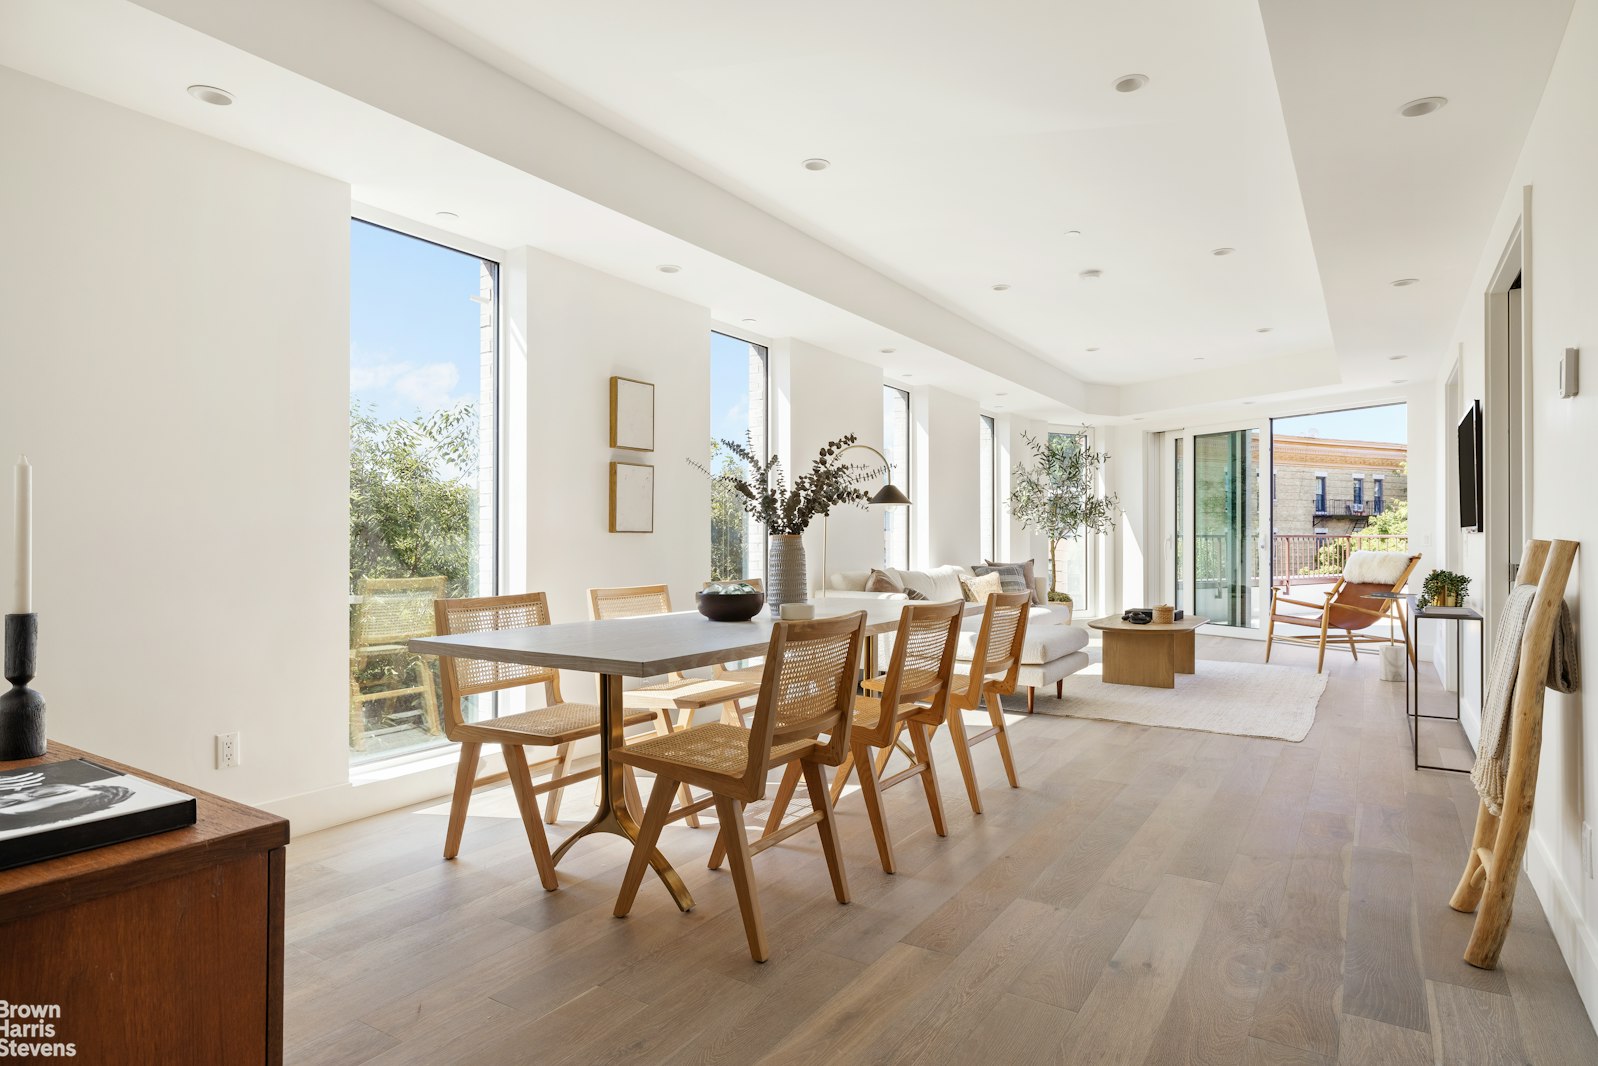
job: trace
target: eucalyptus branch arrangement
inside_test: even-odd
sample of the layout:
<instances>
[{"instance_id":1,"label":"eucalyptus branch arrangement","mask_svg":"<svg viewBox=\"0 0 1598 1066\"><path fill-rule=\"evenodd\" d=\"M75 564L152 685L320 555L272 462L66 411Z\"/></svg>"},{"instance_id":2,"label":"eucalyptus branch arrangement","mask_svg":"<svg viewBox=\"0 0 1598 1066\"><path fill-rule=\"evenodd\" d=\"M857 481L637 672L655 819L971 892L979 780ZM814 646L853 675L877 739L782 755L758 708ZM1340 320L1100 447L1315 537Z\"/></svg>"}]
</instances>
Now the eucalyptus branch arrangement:
<instances>
[{"instance_id":1,"label":"eucalyptus branch arrangement","mask_svg":"<svg viewBox=\"0 0 1598 1066\"><path fill-rule=\"evenodd\" d=\"M848 504L865 507L868 495L860 486L881 471L867 466L840 462L837 456L857 442L857 435L849 434L823 445L810 470L789 483L776 454L764 460L753 451L752 441L742 445L724 439L718 442L734 458L716 471L690 458L688 462L714 482L732 489L744 511L761 523L769 534L801 534L814 519L827 515L835 507Z\"/></svg>"}]
</instances>

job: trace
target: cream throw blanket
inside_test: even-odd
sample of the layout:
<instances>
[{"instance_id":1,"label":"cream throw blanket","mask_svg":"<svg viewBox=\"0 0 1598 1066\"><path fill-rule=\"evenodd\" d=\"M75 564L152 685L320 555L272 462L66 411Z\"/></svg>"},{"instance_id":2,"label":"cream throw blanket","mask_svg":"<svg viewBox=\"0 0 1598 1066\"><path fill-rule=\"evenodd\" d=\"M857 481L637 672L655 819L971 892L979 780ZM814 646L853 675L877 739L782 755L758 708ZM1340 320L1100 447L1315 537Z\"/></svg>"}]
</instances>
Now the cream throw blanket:
<instances>
[{"instance_id":1,"label":"cream throw blanket","mask_svg":"<svg viewBox=\"0 0 1598 1066\"><path fill-rule=\"evenodd\" d=\"M1534 585L1520 585L1513 590L1504 608L1489 664L1488 683L1482 706L1480 742L1471 778L1485 806L1494 815L1501 814L1509 765L1512 697L1517 679L1521 647L1536 589ZM1568 607L1562 603L1559 621L1555 631L1545 684L1559 692L1573 692L1579 684L1579 666L1576 653L1577 648Z\"/></svg>"}]
</instances>

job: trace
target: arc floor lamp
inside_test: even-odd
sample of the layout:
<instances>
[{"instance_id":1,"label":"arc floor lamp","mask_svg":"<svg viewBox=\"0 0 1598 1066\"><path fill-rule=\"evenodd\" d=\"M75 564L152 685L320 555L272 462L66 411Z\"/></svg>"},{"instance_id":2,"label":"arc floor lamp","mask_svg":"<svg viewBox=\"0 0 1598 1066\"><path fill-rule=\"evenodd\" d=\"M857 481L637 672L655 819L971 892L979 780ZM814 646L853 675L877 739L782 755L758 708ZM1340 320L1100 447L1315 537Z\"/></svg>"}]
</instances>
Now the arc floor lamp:
<instances>
[{"instance_id":1,"label":"arc floor lamp","mask_svg":"<svg viewBox=\"0 0 1598 1066\"><path fill-rule=\"evenodd\" d=\"M840 457L853 450L860 449L869 451L881 460L884 480L883 485L877 491L867 498L866 503L871 506L909 506L911 502L907 495L891 482L891 463L881 451L869 445L856 443L838 453ZM828 567L828 537L829 533L828 516L823 516L823 544L821 584L818 595L823 597L827 595Z\"/></svg>"}]
</instances>

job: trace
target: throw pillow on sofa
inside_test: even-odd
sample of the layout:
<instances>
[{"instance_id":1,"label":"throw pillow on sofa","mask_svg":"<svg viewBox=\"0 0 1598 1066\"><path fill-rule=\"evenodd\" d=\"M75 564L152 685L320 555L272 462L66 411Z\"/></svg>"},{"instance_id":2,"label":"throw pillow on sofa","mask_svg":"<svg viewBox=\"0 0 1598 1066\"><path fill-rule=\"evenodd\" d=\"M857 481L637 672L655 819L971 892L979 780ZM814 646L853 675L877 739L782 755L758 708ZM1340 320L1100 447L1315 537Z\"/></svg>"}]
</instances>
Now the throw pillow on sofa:
<instances>
[{"instance_id":1,"label":"throw pillow on sofa","mask_svg":"<svg viewBox=\"0 0 1598 1066\"><path fill-rule=\"evenodd\" d=\"M962 578L961 581L966 601L977 604L986 604L989 595L1004 592L1001 576L996 572L983 575Z\"/></svg>"},{"instance_id":2,"label":"throw pillow on sofa","mask_svg":"<svg viewBox=\"0 0 1598 1066\"><path fill-rule=\"evenodd\" d=\"M1005 563L986 560L987 566L1017 566L1022 569L1025 585L1031 601L1035 605L1044 605L1036 590L1036 580L1034 566L1034 560L1029 558L1023 562L1017 563Z\"/></svg>"},{"instance_id":3,"label":"throw pillow on sofa","mask_svg":"<svg viewBox=\"0 0 1598 1066\"><path fill-rule=\"evenodd\" d=\"M906 588L882 570L872 569L864 587L864 591L878 593L904 593Z\"/></svg>"},{"instance_id":4,"label":"throw pillow on sofa","mask_svg":"<svg viewBox=\"0 0 1598 1066\"><path fill-rule=\"evenodd\" d=\"M1036 595L1026 580L1024 570L1019 564L991 564L971 567L973 574L979 576L995 574L1000 578L1002 591L1008 594L1025 592L1031 600Z\"/></svg>"}]
</instances>

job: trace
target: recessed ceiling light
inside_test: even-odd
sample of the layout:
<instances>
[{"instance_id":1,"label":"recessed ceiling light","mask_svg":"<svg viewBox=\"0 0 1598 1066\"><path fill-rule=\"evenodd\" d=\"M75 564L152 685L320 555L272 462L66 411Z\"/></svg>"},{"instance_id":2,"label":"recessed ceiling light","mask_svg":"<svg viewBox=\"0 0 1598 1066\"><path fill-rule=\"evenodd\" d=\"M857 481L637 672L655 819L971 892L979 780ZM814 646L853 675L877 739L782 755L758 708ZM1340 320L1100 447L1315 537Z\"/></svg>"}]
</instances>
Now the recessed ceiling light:
<instances>
[{"instance_id":1,"label":"recessed ceiling light","mask_svg":"<svg viewBox=\"0 0 1598 1066\"><path fill-rule=\"evenodd\" d=\"M1135 422L1140 422L1144 420L1143 416L1135 416L1132 420Z\"/></svg>"},{"instance_id":2,"label":"recessed ceiling light","mask_svg":"<svg viewBox=\"0 0 1598 1066\"><path fill-rule=\"evenodd\" d=\"M806 159L802 162L802 166L808 171L817 172L828 169L831 165L829 160L822 158L814 157Z\"/></svg>"},{"instance_id":3,"label":"recessed ceiling light","mask_svg":"<svg viewBox=\"0 0 1598 1066\"><path fill-rule=\"evenodd\" d=\"M744 318L740 320L744 324L754 324L757 320L754 318Z\"/></svg>"},{"instance_id":4,"label":"recessed ceiling light","mask_svg":"<svg viewBox=\"0 0 1598 1066\"><path fill-rule=\"evenodd\" d=\"M1235 248L1223 246L1212 249L1210 253L1212 256L1221 257L1228 256L1235 253Z\"/></svg>"},{"instance_id":5,"label":"recessed ceiling light","mask_svg":"<svg viewBox=\"0 0 1598 1066\"><path fill-rule=\"evenodd\" d=\"M680 265L672 264L659 264L656 269L660 272L667 274L673 274L678 273L681 269Z\"/></svg>"},{"instance_id":6,"label":"recessed ceiling light","mask_svg":"<svg viewBox=\"0 0 1598 1066\"><path fill-rule=\"evenodd\" d=\"M1079 279L1088 280L1096 280L1102 278L1102 270L1096 268L1081 271L1079 274Z\"/></svg>"},{"instance_id":7,"label":"recessed ceiling light","mask_svg":"<svg viewBox=\"0 0 1598 1066\"><path fill-rule=\"evenodd\" d=\"M1149 78L1142 74L1128 74L1116 78L1112 84L1116 92L1123 93L1132 93L1144 88L1149 82Z\"/></svg>"},{"instance_id":8,"label":"recessed ceiling light","mask_svg":"<svg viewBox=\"0 0 1598 1066\"><path fill-rule=\"evenodd\" d=\"M456 212L444 210L435 212L435 217L444 220L455 220L460 217Z\"/></svg>"},{"instance_id":9,"label":"recessed ceiling light","mask_svg":"<svg viewBox=\"0 0 1598 1066\"><path fill-rule=\"evenodd\" d=\"M1408 356L1402 355L1389 356L1389 361L1399 361L1404 360Z\"/></svg>"},{"instance_id":10,"label":"recessed ceiling light","mask_svg":"<svg viewBox=\"0 0 1598 1066\"><path fill-rule=\"evenodd\" d=\"M1084 350L1090 353L1099 351L1101 349L1098 347L1089 347Z\"/></svg>"},{"instance_id":11,"label":"recessed ceiling light","mask_svg":"<svg viewBox=\"0 0 1598 1066\"><path fill-rule=\"evenodd\" d=\"M223 89L213 86L201 84L195 84L187 87L187 92L194 98L210 105L223 107L232 105L234 101L234 95Z\"/></svg>"},{"instance_id":12,"label":"recessed ceiling light","mask_svg":"<svg viewBox=\"0 0 1598 1066\"><path fill-rule=\"evenodd\" d=\"M1064 236L1072 238L1079 237L1083 234L1079 229L1071 229L1064 232Z\"/></svg>"},{"instance_id":13,"label":"recessed ceiling light","mask_svg":"<svg viewBox=\"0 0 1598 1066\"><path fill-rule=\"evenodd\" d=\"M905 378L910 378L914 376L911 372L905 372L900 375L900 377Z\"/></svg>"},{"instance_id":14,"label":"recessed ceiling light","mask_svg":"<svg viewBox=\"0 0 1598 1066\"><path fill-rule=\"evenodd\" d=\"M1394 287L1407 287L1415 285L1419 283L1419 278L1400 278L1389 283Z\"/></svg>"},{"instance_id":15,"label":"recessed ceiling light","mask_svg":"<svg viewBox=\"0 0 1598 1066\"><path fill-rule=\"evenodd\" d=\"M1194 361L1205 361L1206 357L1194 357Z\"/></svg>"},{"instance_id":16,"label":"recessed ceiling light","mask_svg":"<svg viewBox=\"0 0 1598 1066\"><path fill-rule=\"evenodd\" d=\"M999 292L1007 291L1012 287L1007 283L996 283L991 286L992 291Z\"/></svg>"},{"instance_id":17,"label":"recessed ceiling light","mask_svg":"<svg viewBox=\"0 0 1598 1066\"><path fill-rule=\"evenodd\" d=\"M1402 384L1406 383L1407 379L1393 379L1392 384Z\"/></svg>"},{"instance_id":18,"label":"recessed ceiling light","mask_svg":"<svg viewBox=\"0 0 1598 1066\"><path fill-rule=\"evenodd\" d=\"M1256 401L1252 400L1242 400L1243 405L1254 405Z\"/></svg>"},{"instance_id":19,"label":"recessed ceiling light","mask_svg":"<svg viewBox=\"0 0 1598 1066\"><path fill-rule=\"evenodd\" d=\"M993 405L994 409L1000 410L1004 409L1004 405L1000 404Z\"/></svg>"},{"instance_id":20,"label":"recessed ceiling light","mask_svg":"<svg viewBox=\"0 0 1598 1066\"><path fill-rule=\"evenodd\" d=\"M998 392L994 394L997 397L1005 397L1009 394L1006 392Z\"/></svg>"},{"instance_id":21,"label":"recessed ceiling light","mask_svg":"<svg viewBox=\"0 0 1598 1066\"><path fill-rule=\"evenodd\" d=\"M1263 334L1272 332L1272 327L1260 327L1256 328L1255 332Z\"/></svg>"},{"instance_id":22,"label":"recessed ceiling light","mask_svg":"<svg viewBox=\"0 0 1598 1066\"><path fill-rule=\"evenodd\" d=\"M896 351L896 349L892 347L885 347L878 350L882 354L894 354Z\"/></svg>"},{"instance_id":23,"label":"recessed ceiling light","mask_svg":"<svg viewBox=\"0 0 1598 1066\"><path fill-rule=\"evenodd\" d=\"M1399 108L1399 114L1404 117L1420 117L1431 114L1439 110L1448 103L1447 98L1439 96L1432 96L1417 99L1406 103Z\"/></svg>"}]
</instances>

